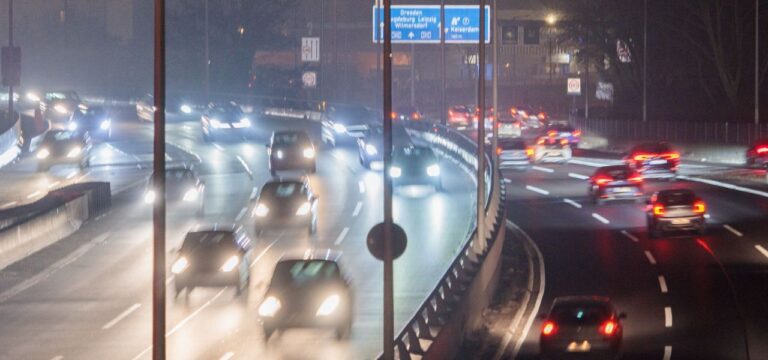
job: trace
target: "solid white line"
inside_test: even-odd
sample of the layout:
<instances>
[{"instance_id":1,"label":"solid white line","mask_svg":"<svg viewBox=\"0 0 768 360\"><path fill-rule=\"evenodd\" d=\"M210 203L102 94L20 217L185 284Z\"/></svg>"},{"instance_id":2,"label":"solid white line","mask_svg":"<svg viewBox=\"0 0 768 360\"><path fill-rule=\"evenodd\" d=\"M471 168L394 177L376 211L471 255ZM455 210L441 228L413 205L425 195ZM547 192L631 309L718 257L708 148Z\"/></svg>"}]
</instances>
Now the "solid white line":
<instances>
[{"instance_id":1,"label":"solid white line","mask_svg":"<svg viewBox=\"0 0 768 360\"><path fill-rule=\"evenodd\" d=\"M665 314L665 327L669 328L672 327L673 323L672 311L671 307L666 307L664 308Z\"/></svg>"},{"instance_id":2,"label":"solid white line","mask_svg":"<svg viewBox=\"0 0 768 360\"><path fill-rule=\"evenodd\" d=\"M589 176L584 175L576 173L569 173L568 176L574 178L582 180L586 180L589 179Z\"/></svg>"},{"instance_id":3,"label":"solid white line","mask_svg":"<svg viewBox=\"0 0 768 360\"><path fill-rule=\"evenodd\" d=\"M671 359L672 351L672 346L666 346L665 345L664 350L663 360L669 360Z\"/></svg>"},{"instance_id":4,"label":"solid white line","mask_svg":"<svg viewBox=\"0 0 768 360\"><path fill-rule=\"evenodd\" d=\"M337 245L341 244L343 242L349 231L349 229L348 227L344 227L341 232L335 241L334 244Z\"/></svg>"},{"instance_id":5,"label":"solid white line","mask_svg":"<svg viewBox=\"0 0 768 360\"><path fill-rule=\"evenodd\" d=\"M735 235L739 237L743 237L743 233L742 233L734 228L727 224L723 224L723 227Z\"/></svg>"},{"instance_id":6,"label":"solid white line","mask_svg":"<svg viewBox=\"0 0 768 360\"><path fill-rule=\"evenodd\" d=\"M359 181L358 186L359 184L359 192L361 193L365 193L366 189L365 185L363 181Z\"/></svg>"},{"instance_id":7,"label":"solid white line","mask_svg":"<svg viewBox=\"0 0 768 360\"><path fill-rule=\"evenodd\" d=\"M549 195L549 191L536 187L528 185L527 184L526 189L530 191L536 192L543 195Z\"/></svg>"},{"instance_id":8,"label":"solid white line","mask_svg":"<svg viewBox=\"0 0 768 360\"><path fill-rule=\"evenodd\" d=\"M664 276L662 275L661 274L658 278L661 293L668 293L668 289L666 281Z\"/></svg>"},{"instance_id":9,"label":"solid white line","mask_svg":"<svg viewBox=\"0 0 768 360\"><path fill-rule=\"evenodd\" d=\"M238 155L236 157L244 168L245 170L251 178L253 175L253 173L246 163L242 157Z\"/></svg>"},{"instance_id":10,"label":"solid white line","mask_svg":"<svg viewBox=\"0 0 768 360\"><path fill-rule=\"evenodd\" d=\"M651 252L646 250L645 253L645 255L649 262L650 263L653 265L657 264L655 259L651 253Z\"/></svg>"},{"instance_id":11,"label":"solid white line","mask_svg":"<svg viewBox=\"0 0 768 360\"><path fill-rule=\"evenodd\" d=\"M141 307L141 303L136 303L131 306L112 320L104 325L101 330L106 330L111 328L115 325L120 321Z\"/></svg>"},{"instance_id":12,"label":"solid white line","mask_svg":"<svg viewBox=\"0 0 768 360\"><path fill-rule=\"evenodd\" d=\"M609 164L605 164L597 163L589 161L575 159L571 159L569 162L570 164L574 164L592 167L601 167L611 165Z\"/></svg>"},{"instance_id":13,"label":"solid white line","mask_svg":"<svg viewBox=\"0 0 768 360\"><path fill-rule=\"evenodd\" d=\"M221 151L225 151L225 149L221 146L218 144L214 143L213 145L219 150Z\"/></svg>"},{"instance_id":14,"label":"solid white line","mask_svg":"<svg viewBox=\"0 0 768 360\"><path fill-rule=\"evenodd\" d=\"M535 170L548 173L553 173L554 171L554 169L547 168L536 166L532 166L532 169Z\"/></svg>"},{"instance_id":15,"label":"solid white line","mask_svg":"<svg viewBox=\"0 0 768 360\"><path fill-rule=\"evenodd\" d=\"M765 248L760 245L755 245L755 247L757 250L758 251L766 257L768 257L768 250L765 249Z\"/></svg>"},{"instance_id":16,"label":"solid white line","mask_svg":"<svg viewBox=\"0 0 768 360\"><path fill-rule=\"evenodd\" d=\"M626 230L622 230L621 233L628 238L634 242L639 242L639 240L638 238L627 231Z\"/></svg>"},{"instance_id":17,"label":"solid white line","mask_svg":"<svg viewBox=\"0 0 768 360\"><path fill-rule=\"evenodd\" d=\"M224 354L219 360L229 360L233 358L235 353L233 352L228 352Z\"/></svg>"},{"instance_id":18,"label":"solid white line","mask_svg":"<svg viewBox=\"0 0 768 360\"><path fill-rule=\"evenodd\" d=\"M0 205L0 209L3 209L11 207L17 204L19 202L15 201L11 201L11 202L6 203L1 206Z\"/></svg>"},{"instance_id":19,"label":"solid white line","mask_svg":"<svg viewBox=\"0 0 768 360\"><path fill-rule=\"evenodd\" d=\"M507 183L512 183L512 180L510 179L504 178L504 182Z\"/></svg>"},{"instance_id":20,"label":"solid white line","mask_svg":"<svg viewBox=\"0 0 768 360\"><path fill-rule=\"evenodd\" d=\"M282 233L274 240L264 249L262 251L251 263L249 267L252 268L267 252L276 242L282 238L284 233Z\"/></svg>"},{"instance_id":21,"label":"solid white line","mask_svg":"<svg viewBox=\"0 0 768 360\"><path fill-rule=\"evenodd\" d=\"M353 218L354 217L358 216L362 208L363 204L361 201L358 201L354 210L352 214Z\"/></svg>"},{"instance_id":22,"label":"solid white line","mask_svg":"<svg viewBox=\"0 0 768 360\"><path fill-rule=\"evenodd\" d=\"M76 171L74 171L72 172L66 176L66 179L71 179L77 175L79 173Z\"/></svg>"},{"instance_id":23,"label":"solid white line","mask_svg":"<svg viewBox=\"0 0 768 360\"><path fill-rule=\"evenodd\" d=\"M48 185L48 189L51 189L59 185L60 183L61 182L58 181L54 182Z\"/></svg>"},{"instance_id":24,"label":"solid white line","mask_svg":"<svg viewBox=\"0 0 768 360\"><path fill-rule=\"evenodd\" d=\"M26 198L29 199L31 199L41 194L41 192L40 191L36 191L28 195L27 196Z\"/></svg>"},{"instance_id":25,"label":"solid white line","mask_svg":"<svg viewBox=\"0 0 768 360\"><path fill-rule=\"evenodd\" d=\"M592 213L592 217L604 224L610 224L610 220L607 219L601 215L597 213Z\"/></svg>"},{"instance_id":26,"label":"solid white line","mask_svg":"<svg viewBox=\"0 0 768 360\"><path fill-rule=\"evenodd\" d=\"M564 202L573 206L580 209L582 206L581 204L573 200L567 198L563 200L565 201Z\"/></svg>"},{"instance_id":27,"label":"solid white line","mask_svg":"<svg viewBox=\"0 0 768 360\"><path fill-rule=\"evenodd\" d=\"M240 221L243 217L247 211L248 208L247 207L243 207L236 217L235 220L236 221Z\"/></svg>"},{"instance_id":28,"label":"solid white line","mask_svg":"<svg viewBox=\"0 0 768 360\"><path fill-rule=\"evenodd\" d=\"M58 355L50 359L53 360L61 360L65 358L62 355Z\"/></svg>"},{"instance_id":29,"label":"solid white line","mask_svg":"<svg viewBox=\"0 0 768 360\"><path fill-rule=\"evenodd\" d=\"M702 178L683 176L685 175L678 175L678 178L688 180L699 182L715 186L717 186L737 191L743 192L768 198L768 192L761 191L735 185L713 180Z\"/></svg>"}]
</instances>

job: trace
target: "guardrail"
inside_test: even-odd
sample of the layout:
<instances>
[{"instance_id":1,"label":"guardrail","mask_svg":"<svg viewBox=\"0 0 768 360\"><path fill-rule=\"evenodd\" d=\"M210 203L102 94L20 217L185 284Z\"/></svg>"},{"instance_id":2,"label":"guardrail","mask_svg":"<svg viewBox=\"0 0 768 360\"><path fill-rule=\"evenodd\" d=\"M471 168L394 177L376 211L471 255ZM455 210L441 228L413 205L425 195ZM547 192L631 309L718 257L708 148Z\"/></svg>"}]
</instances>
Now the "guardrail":
<instances>
[{"instance_id":1,"label":"guardrail","mask_svg":"<svg viewBox=\"0 0 768 360\"><path fill-rule=\"evenodd\" d=\"M20 122L16 119L7 130L0 134L0 168L14 161L18 157L21 152L21 143L20 141L22 132L21 131ZM8 117L7 110L4 116L0 116L0 117L4 118Z\"/></svg>"}]
</instances>

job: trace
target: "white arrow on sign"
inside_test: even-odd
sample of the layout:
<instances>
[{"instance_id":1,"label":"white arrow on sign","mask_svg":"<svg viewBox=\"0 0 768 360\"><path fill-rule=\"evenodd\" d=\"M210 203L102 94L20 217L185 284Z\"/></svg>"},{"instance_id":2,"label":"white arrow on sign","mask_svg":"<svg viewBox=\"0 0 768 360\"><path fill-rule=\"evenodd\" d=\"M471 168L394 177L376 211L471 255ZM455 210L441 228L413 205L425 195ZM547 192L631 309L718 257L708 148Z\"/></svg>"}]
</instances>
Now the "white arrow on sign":
<instances>
[{"instance_id":1,"label":"white arrow on sign","mask_svg":"<svg viewBox=\"0 0 768 360\"><path fill-rule=\"evenodd\" d=\"M410 38L408 39L413 39L415 35L413 32L409 32L408 37Z\"/></svg>"}]
</instances>

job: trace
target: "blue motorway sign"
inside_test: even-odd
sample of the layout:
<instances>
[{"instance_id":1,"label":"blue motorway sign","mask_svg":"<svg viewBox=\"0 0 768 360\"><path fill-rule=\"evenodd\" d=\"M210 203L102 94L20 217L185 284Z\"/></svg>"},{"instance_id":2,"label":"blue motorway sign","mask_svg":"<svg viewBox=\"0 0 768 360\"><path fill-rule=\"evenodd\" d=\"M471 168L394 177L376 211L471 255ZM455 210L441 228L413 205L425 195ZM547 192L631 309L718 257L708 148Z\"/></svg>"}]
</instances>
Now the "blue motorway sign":
<instances>
[{"instance_id":1,"label":"blue motorway sign","mask_svg":"<svg viewBox=\"0 0 768 360\"><path fill-rule=\"evenodd\" d=\"M445 34L445 43L477 43L479 40L479 25L480 19L478 15L479 10L478 6L468 5L446 5L444 14L446 23ZM490 43L491 35L491 17L490 6L485 6L485 44Z\"/></svg>"},{"instance_id":2,"label":"blue motorway sign","mask_svg":"<svg viewBox=\"0 0 768 360\"><path fill-rule=\"evenodd\" d=\"M440 43L440 5L391 5L391 38L393 43ZM373 25L373 42L383 41L383 27L384 11L383 7L378 7L378 17L376 12L377 7L374 6L372 23L375 24L378 22L378 26Z\"/></svg>"}]
</instances>

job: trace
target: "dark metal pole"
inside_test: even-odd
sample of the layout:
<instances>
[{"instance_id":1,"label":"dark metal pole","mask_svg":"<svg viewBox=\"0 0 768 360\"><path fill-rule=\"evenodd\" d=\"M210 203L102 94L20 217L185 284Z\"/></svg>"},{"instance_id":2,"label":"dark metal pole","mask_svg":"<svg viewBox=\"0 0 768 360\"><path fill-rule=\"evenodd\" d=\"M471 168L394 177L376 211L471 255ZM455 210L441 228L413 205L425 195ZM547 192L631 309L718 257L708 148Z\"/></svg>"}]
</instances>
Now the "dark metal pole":
<instances>
[{"instance_id":1,"label":"dark metal pole","mask_svg":"<svg viewBox=\"0 0 768 360\"><path fill-rule=\"evenodd\" d=\"M493 56L492 61L493 65L492 92L492 101L494 112L494 118L492 130L492 139L491 143L492 147L492 158L494 162L494 168L497 168L498 162L498 158L496 150L498 145L498 134L500 111L498 101L498 89L499 73L498 60L499 44L498 15L497 0L493 0L492 11L492 38Z\"/></svg>"},{"instance_id":2,"label":"dark metal pole","mask_svg":"<svg viewBox=\"0 0 768 360\"><path fill-rule=\"evenodd\" d=\"M648 18L647 11L647 0L644 0L644 21L643 50L643 71L642 69L643 77L643 107L642 111L643 115L643 122L647 122L647 56L648 52L647 43L647 22Z\"/></svg>"},{"instance_id":3,"label":"dark metal pole","mask_svg":"<svg viewBox=\"0 0 768 360\"><path fill-rule=\"evenodd\" d=\"M392 119L391 115L392 109L392 55L391 32L391 0L383 0L384 10L384 18L383 75L383 137L384 189L384 293L384 317L383 321L384 329L383 355L385 360L394 360L394 317L393 282L393 255L392 242L393 212L392 205L393 185L389 170L392 156Z\"/></svg>"},{"instance_id":4,"label":"dark metal pole","mask_svg":"<svg viewBox=\"0 0 768 360\"><path fill-rule=\"evenodd\" d=\"M755 75L755 110L754 117L755 125L759 125L760 121L759 110L759 103L760 105L759 96L759 0L755 0L755 62L755 67L754 71Z\"/></svg>"},{"instance_id":5,"label":"dark metal pole","mask_svg":"<svg viewBox=\"0 0 768 360\"><path fill-rule=\"evenodd\" d=\"M154 113L154 143L153 186L157 195L153 208L153 325L152 330L153 348L152 352L154 360L165 360L165 330L166 326L165 311L165 229L166 225L165 210L165 110L166 103L165 98L166 92L165 75L165 0L155 0L154 67L154 105L156 109Z\"/></svg>"},{"instance_id":6,"label":"dark metal pole","mask_svg":"<svg viewBox=\"0 0 768 360\"><path fill-rule=\"evenodd\" d=\"M440 15L441 16L440 23L440 27L441 35L440 33L441 61L441 79L442 83L441 90L441 100L440 117L440 121L442 125L447 125L447 120L446 115L447 111L446 86L447 88L446 69L446 64L445 51L446 47L445 40L445 13L444 15L445 0L441 0L440 4L441 8Z\"/></svg>"},{"instance_id":7,"label":"dark metal pole","mask_svg":"<svg viewBox=\"0 0 768 360\"><path fill-rule=\"evenodd\" d=\"M205 0L204 4L205 10L204 20L205 34L204 40L205 66L205 90L206 102L210 102L210 63L209 40L209 0Z\"/></svg>"},{"instance_id":8,"label":"dark metal pole","mask_svg":"<svg viewBox=\"0 0 768 360\"><path fill-rule=\"evenodd\" d=\"M585 61L585 82L584 86L585 92L585 120L589 120L589 79L590 81L589 70L590 63L589 54L589 28L587 28L586 33Z\"/></svg>"},{"instance_id":9,"label":"dark metal pole","mask_svg":"<svg viewBox=\"0 0 768 360\"><path fill-rule=\"evenodd\" d=\"M410 106L416 106L416 92L415 90L416 84L415 55L415 45L411 42L410 51L410 82Z\"/></svg>"},{"instance_id":10,"label":"dark metal pole","mask_svg":"<svg viewBox=\"0 0 768 360\"><path fill-rule=\"evenodd\" d=\"M484 214L485 204L485 171L486 167L485 156L485 116L486 112L485 97L485 89L486 85L485 80L485 39L486 29L485 8L486 0L479 0L479 26L478 59L479 72L478 81L478 102L479 112L478 116L477 141L478 146L477 153L478 164L477 173L477 242L485 235L485 218Z\"/></svg>"},{"instance_id":11,"label":"dark metal pole","mask_svg":"<svg viewBox=\"0 0 768 360\"><path fill-rule=\"evenodd\" d=\"M9 24L9 31L8 35L9 43L9 51L12 51L14 45L13 38L13 21L14 17L13 12L13 0L9 0L8 6ZM14 88L12 82L9 86L8 118L9 123L13 124L15 119L14 110Z\"/></svg>"}]
</instances>

